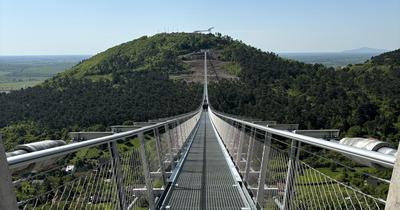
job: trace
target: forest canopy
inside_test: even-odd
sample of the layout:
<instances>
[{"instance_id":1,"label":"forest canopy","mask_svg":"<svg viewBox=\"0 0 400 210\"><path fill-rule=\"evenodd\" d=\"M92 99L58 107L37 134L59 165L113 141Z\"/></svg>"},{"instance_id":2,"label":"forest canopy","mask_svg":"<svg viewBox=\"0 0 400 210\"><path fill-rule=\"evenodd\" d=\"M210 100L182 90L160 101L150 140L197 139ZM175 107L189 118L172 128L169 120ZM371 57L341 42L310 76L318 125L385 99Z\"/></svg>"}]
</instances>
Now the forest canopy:
<instances>
[{"instance_id":1,"label":"forest canopy","mask_svg":"<svg viewBox=\"0 0 400 210\"><path fill-rule=\"evenodd\" d=\"M67 132L86 130L92 127L103 128L115 124L121 124L125 121L142 121L184 113L194 110L200 105L202 92L201 84L182 80L172 80L170 74L188 73L188 68L181 55L208 49L216 55L213 59L230 62L223 67L240 79L221 79L210 84L209 93L211 105L216 109L224 112L286 123L299 123L301 128L313 129L328 128L339 128L347 136L363 136L374 137L397 144L400 138L400 50L381 54L362 64L350 65L342 69L328 68L320 64L313 65L282 58L272 52L265 52L221 34L173 33L169 34L163 33L149 37L145 36L109 49L81 62L75 66L40 85L6 94L0 94L0 122L7 150L20 143L49 139L57 139L66 138Z\"/></svg>"},{"instance_id":2,"label":"forest canopy","mask_svg":"<svg viewBox=\"0 0 400 210\"><path fill-rule=\"evenodd\" d=\"M339 128L345 136L356 136L373 137L390 142L397 146L400 139L400 49L374 57L362 64L350 65L341 69L328 68L320 64L307 64L291 60L283 59L272 53L267 53L239 42L224 49L224 59L237 62L241 67L240 80L222 80L216 83L212 83L210 87L210 101L217 110L239 115L260 118L264 120L276 120L283 123L299 123L301 128L306 129Z\"/></svg>"}]
</instances>

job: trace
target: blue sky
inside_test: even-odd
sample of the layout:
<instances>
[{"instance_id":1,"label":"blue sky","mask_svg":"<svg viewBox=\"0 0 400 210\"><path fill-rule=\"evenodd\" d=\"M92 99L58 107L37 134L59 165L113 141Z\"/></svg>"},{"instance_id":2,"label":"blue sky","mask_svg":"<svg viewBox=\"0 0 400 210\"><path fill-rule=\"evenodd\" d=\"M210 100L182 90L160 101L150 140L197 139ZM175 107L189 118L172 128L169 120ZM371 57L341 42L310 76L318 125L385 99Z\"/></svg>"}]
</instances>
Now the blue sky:
<instances>
[{"instance_id":1,"label":"blue sky","mask_svg":"<svg viewBox=\"0 0 400 210\"><path fill-rule=\"evenodd\" d=\"M392 50L400 47L400 0L274 0L244 1L226 0L222 1L214 0L189 1L179 0L139 1L129 0L0 0L0 55L40 55L63 54L95 54L115 45L146 35L150 35L160 32L184 31L189 32L214 26L216 31L240 40L266 51L283 52L328 52L363 47L382 48Z\"/></svg>"}]
</instances>

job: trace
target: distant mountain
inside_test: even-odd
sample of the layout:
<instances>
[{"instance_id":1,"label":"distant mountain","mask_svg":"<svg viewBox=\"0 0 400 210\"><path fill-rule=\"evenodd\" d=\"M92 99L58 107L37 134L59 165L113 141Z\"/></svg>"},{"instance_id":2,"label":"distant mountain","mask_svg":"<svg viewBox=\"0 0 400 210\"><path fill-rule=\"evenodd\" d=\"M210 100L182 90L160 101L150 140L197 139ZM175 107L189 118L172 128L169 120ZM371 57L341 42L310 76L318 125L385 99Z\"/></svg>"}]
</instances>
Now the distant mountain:
<instances>
[{"instance_id":1,"label":"distant mountain","mask_svg":"<svg viewBox=\"0 0 400 210\"><path fill-rule=\"evenodd\" d=\"M344 67L350 64L354 64L363 63L370 59L370 58L374 56L379 55L378 53L347 53L334 52L330 53L286 53L278 54L282 57L303 62L311 64L315 64L317 63L322 64L328 67Z\"/></svg>"},{"instance_id":2,"label":"distant mountain","mask_svg":"<svg viewBox=\"0 0 400 210\"><path fill-rule=\"evenodd\" d=\"M371 48L365 47L361 47L361 48L346 50L342 51L342 53L350 53L355 54L353 53L360 54L360 53L367 54L380 54L386 52L388 52L388 50L384 49Z\"/></svg>"}]
</instances>

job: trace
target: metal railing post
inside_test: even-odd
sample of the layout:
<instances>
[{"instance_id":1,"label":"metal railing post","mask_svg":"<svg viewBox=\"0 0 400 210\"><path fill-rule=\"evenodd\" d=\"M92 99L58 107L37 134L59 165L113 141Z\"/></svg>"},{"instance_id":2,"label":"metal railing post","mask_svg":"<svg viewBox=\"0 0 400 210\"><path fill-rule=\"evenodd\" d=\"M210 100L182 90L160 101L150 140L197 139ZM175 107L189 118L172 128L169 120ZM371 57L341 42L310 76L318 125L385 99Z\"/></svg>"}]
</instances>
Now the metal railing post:
<instances>
[{"instance_id":1,"label":"metal railing post","mask_svg":"<svg viewBox=\"0 0 400 210\"><path fill-rule=\"evenodd\" d=\"M227 138L229 139L225 139L225 141L228 140L229 142L229 143L234 141L235 139L236 132L235 121L233 121L231 126L232 130L231 135Z\"/></svg>"},{"instance_id":2,"label":"metal railing post","mask_svg":"<svg viewBox=\"0 0 400 210\"><path fill-rule=\"evenodd\" d=\"M286 181L284 194L283 198L282 209L285 210L289 210L292 202L291 202L294 196L294 188L295 182L294 184L295 178L295 170L297 162L297 160L299 156L299 149L300 145L298 141L294 140L292 140L290 153L289 156L288 169Z\"/></svg>"},{"instance_id":3,"label":"metal railing post","mask_svg":"<svg viewBox=\"0 0 400 210\"><path fill-rule=\"evenodd\" d=\"M236 124L236 131L235 138L232 142L231 147L231 151L230 151L232 154L233 156L235 146L238 146L239 144L241 132L242 131L241 128L241 124L237 123Z\"/></svg>"},{"instance_id":4,"label":"metal railing post","mask_svg":"<svg viewBox=\"0 0 400 210\"><path fill-rule=\"evenodd\" d=\"M232 126L231 126L229 121L226 121L227 132L226 136L227 140L231 141L232 137L233 130Z\"/></svg>"},{"instance_id":5,"label":"metal railing post","mask_svg":"<svg viewBox=\"0 0 400 210\"><path fill-rule=\"evenodd\" d=\"M153 192L153 188L151 179L150 174L148 163L146 155L145 147L144 136L143 132L142 132L138 134L138 136L140 143L140 152L142 163L143 169L143 173L145 178L147 194L148 194L148 198L149 206L150 210L154 210L155 208L155 201Z\"/></svg>"},{"instance_id":6,"label":"metal railing post","mask_svg":"<svg viewBox=\"0 0 400 210\"><path fill-rule=\"evenodd\" d=\"M241 129L239 137L239 144L237 150L236 164L240 171L240 162L242 158L242 150L245 134L245 126L243 123L241 126Z\"/></svg>"},{"instance_id":7,"label":"metal railing post","mask_svg":"<svg viewBox=\"0 0 400 210\"><path fill-rule=\"evenodd\" d=\"M165 187L166 185L166 175L164 166L162 158L161 150L160 137L158 128L154 128L153 130L156 143L157 156L159 160L159 164L161 172L164 185Z\"/></svg>"},{"instance_id":8,"label":"metal railing post","mask_svg":"<svg viewBox=\"0 0 400 210\"><path fill-rule=\"evenodd\" d=\"M17 209L17 204L16 197L14 189L10 172L8 166L7 158L3 144L2 137L0 133L0 209L15 210Z\"/></svg>"},{"instance_id":9,"label":"metal railing post","mask_svg":"<svg viewBox=\"0 0 400 210\"><path fill-rule=\"evenodd\" d=\"M185 141L184 136L182 129L182 126L183 122L182 121L179 125L179 130L181 142L181 146L180 150L184 145L185 142L184 139Z\"/></svg>"},{"instance_id":10,"label":"metal railing post","mask_svg":"<svg viewBox=\"0 0 400 210\"><path fill-rule=\"evenodd\" d=\"M118 192L117 197L120 209L122 210L126 210L127 208L126 198L122 172L121 168L120 159L118 153L117 146L115 141L108 143L109 150L111 155L111 162L114 175L115 179L116 187Z\"/></svg>"},{"instance_id":11,"label":"metal railing post","mask_svg":"<svg viewBox=\"0 0 400 210\"><path fill-rule=\"evenodd\" d=\"M170 125L166 124L164 125L165 133L167 140L166 139L168 150L170 163L171 171L173 170L174 166L174 156L172 150L172 145L169 126Z\"/></svg>"},{"instance_id":12,"label":"metal railing post","mask_svg":"<svg viewBox=\"0 0 400 210\"><path fill-rule=\"evenodd\" d=\"M248 146L248 148L246 156L246 163L245 168L244 181L247 182L248 182L248 178L250 170L251 165L251 161L253 152L255 137L255 129L253 128L251 128L250 139Z\"/></svg>"},{"instance_id":13,"label":"metal railing post","mask_svg":"<svg viewBox=\"0 0 400 210\"><path fill-rule=\"evenodd\" d=\"M177 149L177 155L181 156L180 155L179 151L181 146L180 143L181 143L180 138L181 140L179 133L179 123L178 121L174 122L176 123L175 126L176 126L175 129L175 133L177 145L176 151Z\"/></svg>"},{"instance_id":14,"label":"metal railing post","mask_svg":"<svg viewBox=\"0 0 400 210\"><path fill-rule=\"evenodd\" d=\"M264 142L263 149L261 165L260 172L258 180L258 189L256 199L256 203L261 207L262 207L264 196L264 188L266 176L267 168L268 168L268 164L271 148L271 135L270 133L266 133Z\"/></svg>"},{"instance_id":15,"label":"metal railing post","mask_svg":"<svg viewBox=\"0 0 400 210\"><path fill-rule=\"evenodd\" d=\"M186 139L186 133L185 128L186 124L185 126L185 121L183 121L183 123L182 121L180 125L179 128L180 126L180 131L182 140L182 144L181 149L187 148L186 147L186 142L187 144Z\"/></svg>"},{"instance_id":16,"label":"metal railing post","mask_svg":"<svg viewBox=\"0 0 400 210\"><path fill-rule=\"evenodd\" d=\"M187 132L189 120L188 120L184 122L183 125L184 140L185 144L188 143L186 141L188 137L188 132Z\"/></svg>"}]
</instances>

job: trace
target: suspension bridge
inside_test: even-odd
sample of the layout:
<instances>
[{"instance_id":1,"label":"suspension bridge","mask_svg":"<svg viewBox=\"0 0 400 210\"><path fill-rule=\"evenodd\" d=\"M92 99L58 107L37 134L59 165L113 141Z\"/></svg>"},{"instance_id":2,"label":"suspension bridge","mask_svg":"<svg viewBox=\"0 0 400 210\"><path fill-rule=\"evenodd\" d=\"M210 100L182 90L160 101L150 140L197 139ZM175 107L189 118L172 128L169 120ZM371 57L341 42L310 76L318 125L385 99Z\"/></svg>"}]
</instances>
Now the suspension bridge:
<instances>
[{"instance_id":1,"label":"suspension bridge","mask_svg":"<svg viewBox=\"0 0 400 210\"><path fill-rule=\"evenodd\" d=\"M72 143L51 140L21 145L11 152L6 152L0 146L0 209L152 209L295 209L399 209L400 163L396 160L397 150L378 140L358 138L350 138L338 140L338 130L299 130L296 125L242 118L218 112L209 105L207 85L207 51L204 51L204 85L203 104L195 111L183 115L126 126L112 126L112 132L71 132ZM332 177L310 160L330 162L344 168L349 167L338 162L343 158L354 161L360 167L393 170L392 180L387 180L367 174L370 180L389 187L388 197L379 197L354 186L343 178Z\"/></svg>"}]
</instances>

